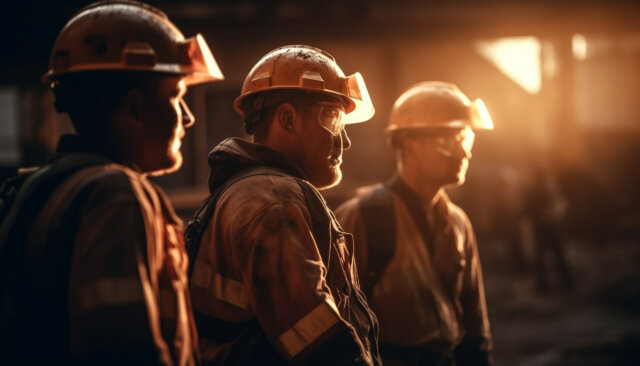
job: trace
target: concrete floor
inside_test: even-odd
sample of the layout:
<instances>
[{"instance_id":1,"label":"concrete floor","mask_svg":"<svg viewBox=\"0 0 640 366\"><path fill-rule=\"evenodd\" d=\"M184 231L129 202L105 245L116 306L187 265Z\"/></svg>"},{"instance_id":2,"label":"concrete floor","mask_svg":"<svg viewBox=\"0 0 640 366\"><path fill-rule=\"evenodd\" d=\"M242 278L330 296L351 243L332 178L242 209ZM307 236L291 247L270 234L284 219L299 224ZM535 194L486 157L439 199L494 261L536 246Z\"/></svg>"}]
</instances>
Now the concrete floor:
<instances>
[{"instance_id":1,"label":"concrete floor","mask_svg":"<svg viewBox=\"0 0 640 366\"><path fill-rule=\"evenodd\" d=\"M548 293L540 293L535 290L534 271L517 271L508 264L507 251L503 243L497 241L480 243L490 317L494 339L495 366L551 366L640 365L640 240L625 240L603 244L592 244L579 241L567 241L567 255L576 284L574 288L567 290L552 287Z\"/></svg>"}]
</instances>

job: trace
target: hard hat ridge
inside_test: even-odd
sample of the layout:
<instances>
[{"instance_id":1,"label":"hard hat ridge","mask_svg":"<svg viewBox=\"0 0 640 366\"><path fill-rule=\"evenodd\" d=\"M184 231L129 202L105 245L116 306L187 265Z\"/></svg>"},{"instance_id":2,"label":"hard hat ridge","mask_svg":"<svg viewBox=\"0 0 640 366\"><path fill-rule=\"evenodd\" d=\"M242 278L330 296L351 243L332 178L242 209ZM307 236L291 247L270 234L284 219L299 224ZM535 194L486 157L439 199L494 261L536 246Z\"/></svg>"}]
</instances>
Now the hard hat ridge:
<instances>
[{"instance_id":1,"label":"hard hat ridge","mask_svg":"<svg viewBox=\"0 0 640 366\"><path fill-rule=\"evenodd\" d=\"M355 123L367 121L374 115L375 111L362 76L357 72L347 77L336 62L334 57L322 50L311 46L303 45L289 45L274 49L261 58L250 71L244 81L240 95L234 102L234 109L246 119L250 119L262 106L259 100L255 103L260 96L281 91L294 91L323 94L345 101L345 123Z\"/></svg>"},{"instance_id":2,"label":"hard hat ridge","mask_svg":"<svg viewBox=\"0 0 640 366\"><path fill-rule=\"evenodd\" d=\"M101 1L87 6L78 11L68 22L58 35L51 54L49 71L43 76L43 81L52 82L65 75L87 71L144 71L184 76L185 82L189 85L210 81L222 80L224 78L204 38L199 33L188 40L163 12L147 4L129 0L116 1Z\"/></svg>"}]
</instances>

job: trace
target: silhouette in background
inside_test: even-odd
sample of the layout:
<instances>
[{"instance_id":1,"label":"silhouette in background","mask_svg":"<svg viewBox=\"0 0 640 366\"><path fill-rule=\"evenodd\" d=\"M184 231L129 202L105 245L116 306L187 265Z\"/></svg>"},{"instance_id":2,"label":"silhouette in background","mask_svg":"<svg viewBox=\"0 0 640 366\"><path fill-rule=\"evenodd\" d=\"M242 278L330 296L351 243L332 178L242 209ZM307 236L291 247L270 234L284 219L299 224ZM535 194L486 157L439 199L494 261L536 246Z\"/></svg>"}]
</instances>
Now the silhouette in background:
<instances>
[{"instance_id":1,"label":"silhouette in background","mask_svg":"<svg viewBox=\"0 0 640 366\"><path fill-rule=\"evenodd\" d=\"M568 201L561 191L558 181L547 165L540 163L533 168L532 179L526 191L526 212L530 219L532 224L535 249L535 261L534 265L537 291L543 293L548 292L553 282L565 290L573 287L573 280L569 264L566 257L565 232L564 223L568 209Z\"/></svg>"},{"instance_id":2,"label":"silhouette in background","mask_svg":"<svg viewBox=\"0 0 640 366\"><path fill-rule=\"evenodd\" d=\"M525 274L530 266L525 247L525 223L526 219L524 189L525 189L523 179L517 170L513 166L506 165L501 167L499 174L499 181L495 191L496 204L494 214L494 222L493 229L500 239L504 240L507 248L507 260L509 269L518 274Z\"/></svg>"}]
</instances>

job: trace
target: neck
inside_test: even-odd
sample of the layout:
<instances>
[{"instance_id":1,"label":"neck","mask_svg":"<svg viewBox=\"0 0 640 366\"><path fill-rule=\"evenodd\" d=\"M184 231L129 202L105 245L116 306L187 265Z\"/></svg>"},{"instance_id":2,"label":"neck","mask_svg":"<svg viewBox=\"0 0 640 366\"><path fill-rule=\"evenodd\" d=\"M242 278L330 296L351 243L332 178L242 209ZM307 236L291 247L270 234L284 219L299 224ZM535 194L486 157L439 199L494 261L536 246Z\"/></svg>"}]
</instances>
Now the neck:
<instances>
[{"instance_id":1,"label":"neck","mask_svg":"<svg viewBox=\"0 0 640 366\"><path fill-rule=\"evenodd\" d=\"M65 151L73 151L90 153L102 156L114 161L120 162L119 155L112 149L112 145L107 140L91 136L83 135L74 135L70 134L62 136L60 144L64 147L58 147Z\"/></svg>"},{"instance_id":2,"label":"neck","mask_svg":"<svg viewBox=\"0 0 640 366\"><path fill-rule=\"evenodd\" d=\"M297 159L299 154L297 147L294 143L294 141L285 139L284 136L277 136L273 134L269 134L262 137L258 136L254 136L253 142L266 146L272 150L276 152L282 157L290 164L294 166L298 169L301 169Z\"/></svg>"},{"instance_id":3,"label":"neck","mask_svg":"<svg viewBox=\"0 0 640 366\"><path fill-rule=\"evenodd\" d=\"M438 196L442 189L441 186L422 179L414 172L417 170L403 169L401 165L398 170L398 174L409 187L414 192L421 198L422 202L432 208L437 202Z\"/></svg>"}]
</instances>

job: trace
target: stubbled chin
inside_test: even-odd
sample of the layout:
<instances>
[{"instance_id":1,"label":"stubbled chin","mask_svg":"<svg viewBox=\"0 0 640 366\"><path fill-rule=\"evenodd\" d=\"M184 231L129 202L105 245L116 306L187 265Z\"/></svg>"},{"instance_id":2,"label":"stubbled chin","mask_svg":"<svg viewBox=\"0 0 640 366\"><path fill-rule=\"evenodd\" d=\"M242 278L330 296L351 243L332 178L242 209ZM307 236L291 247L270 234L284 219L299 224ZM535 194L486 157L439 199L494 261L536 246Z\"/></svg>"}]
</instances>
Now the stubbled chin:
<instances>
[{"instance_id":1,"label":"stubbled chin","mask_svg":"<svg viewBox=\"0 0 640 366\"><path fill-rule=\"evenodd\" d=\"M458 172L455 177L449 184L446 184L446 186L451 187L455 187L460 186L464 184L466 179L466 172Z\"/></svg>"},{"instance_id":2,"label":"stubbled chin","mask_svg":"<svg viewBox=\"0 0 640 366\"><path fill-rule=\"evenodd\" d=\"M166 157L166 164L162 164L165 166L160 166L152 171L147 174L153 176L159 176L175 172L180 169L183 163L183 156L179 151L178 153L174 153Z\"/></svg>"},{"instance_id":3,"label":"stubbled chin","mask_svg":"<svg viewBox=\"0 0 640 366\"><path fill-rule=\"evenodd\" d=\"M314 184L318 190L322 190L331 188L336 186L341 182L342 178L342 174L341 169L339 165L337 165L331 168L331 178L328 182L321 184Z\"/></svg>"}]
</instances>

